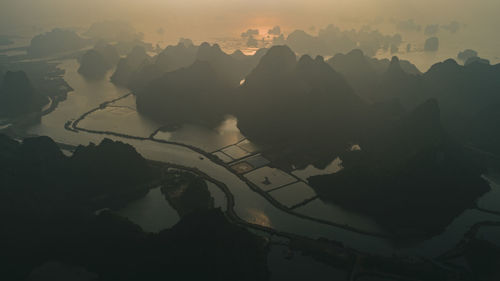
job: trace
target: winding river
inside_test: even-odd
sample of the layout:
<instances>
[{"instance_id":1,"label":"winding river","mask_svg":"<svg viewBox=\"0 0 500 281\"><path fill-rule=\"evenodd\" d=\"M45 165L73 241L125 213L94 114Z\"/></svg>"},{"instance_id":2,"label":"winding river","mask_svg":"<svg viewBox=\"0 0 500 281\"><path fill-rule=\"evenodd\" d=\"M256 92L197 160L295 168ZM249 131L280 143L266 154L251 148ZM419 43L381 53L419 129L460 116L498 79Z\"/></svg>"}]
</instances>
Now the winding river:
<instances>
[{"instance_id":1,"label":"winding river","mask_svg":"<svg viewBox=\"0 0 500 281\"><path fill-rule=\"evenodd\" d=\"M278 208L254 190L235 173L187 147L148 140L132 139L109 135L94 134L81 131L75 132L63 128L67 120L75 120L83 114L105 102L121 97L128 93L127 89L117 87L109 82L109 76L100 81L87 81L77 73L78 64L76 60L65 60L60 62L60 67L66 71L64 78L73 89L66 101L61 102L55 110L42 118L41 123L28 129L28 133L35 135L48 135L57 142L74 145L86 145L90 142L98 143L105 137L131 144L145 157L151 160L166 162L182 166L196 168L209 176L222 182L229 188L235 203L234 210L238 217L249 223L265 226L281 231L315 238L324 237L341 242L347 246L365 252L387 255L398 254L406 254L436 256L444 252L458 243L470 226L479 221L500 219L499 216L475 210L467 210L452 223L444 233L411 248L400 249L395 247L389 239L362 234L298 216L293 215ZM134 104L128 100L109 108L110 112L105 117L97 114L85 119L83 125L91 127L106 123L106 128L112 127L114 131L146 137L153 133L160 125L139 115L133 110ZM160 190L153 189L146 197L131 204L118 212L134 221L141 221L140 225L148 231L157 231L163 228L169 227L177 221L175 214L163 216L162 212L176 212L161 204L164 200ZM211 135L208 131L188 126L183 128L178 132L161 134L161 138L180 142L194 140L190 145L196 146L196 140L208 141L203 150L212 151L212 147L220 147L225 141L230 142L241 139L240 133L233 130L234 125L226 124L226 128L227 138ZM334 206L326 207L315 199L312 212L322 213L329 212L331 220L373 232L380 231L370 219L350 213ZM492 191L479 200L478 204L484 208L494 208L498 201L500 188L497 184L493 183ZM210 190L216 201L216 205L224 207L223 197L216 187L211 186ZM115 121L108 117L114 114L118 117Z\"/></svg>"}]
</instances>

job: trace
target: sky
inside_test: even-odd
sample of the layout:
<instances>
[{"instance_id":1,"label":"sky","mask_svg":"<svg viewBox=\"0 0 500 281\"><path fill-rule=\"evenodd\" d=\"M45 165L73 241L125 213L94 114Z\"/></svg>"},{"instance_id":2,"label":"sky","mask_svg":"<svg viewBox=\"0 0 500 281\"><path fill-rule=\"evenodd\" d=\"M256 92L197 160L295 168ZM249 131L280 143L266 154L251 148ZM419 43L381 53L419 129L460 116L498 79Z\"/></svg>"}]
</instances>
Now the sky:
<instances>
[{"instance_id":1,"label":"sky","mask_svg":"<svg viewBox=\"0 0 500 281\"><path fill-rule=\"evenodd\" d=\"M500 49L500 37L498 37L500 0L309 0L305 1L293 0L255 0L251 1L237 0L0 0L0 35L29 30L39 30L54 27L88 27L92 22L106 20L125 20L130 22L139 30L145 33L147 39L172 43L182 37L187 37L199 41L225 37L236 37L249 28L259 29L262 33L278 24L285 33L301 28L312 33L331 23L345 29L358 28L367 25L387 33L403 33L403 37L412 37L411 31L398 30L397 23L411 19L423 28L428 24L447 24L452 21L459 21L463 26L461 41L471 42L470 47L488 49ZM160 34L155 31L161 29L165 31Z\"/></svg>"},{"instance_id":2,"label":"sky","mask_svg":"<svg viewBox=\"0 0 500 281\"><path fill-rule=\"evenodd\" d=\"M11 28L21 25L25 26L46 24L55 25L81 25L89 22L111 18L130 20L140 26L156 25L163 26L171 33L216 36L231 33L236 34L247 27L259 25L279 25L285 28L306 28L312 26L322 26L328 23L334 23L340 26L358 26L392 18L401 20L411 18L426 24L457 20L479 28L489 29L500 26L500 18L496 15L500 9L500 1L496 0L330 0L255 0L251 1L237 0L2 0L0 4L0 23L3 28Z\"/></svg>"}]
</instances>

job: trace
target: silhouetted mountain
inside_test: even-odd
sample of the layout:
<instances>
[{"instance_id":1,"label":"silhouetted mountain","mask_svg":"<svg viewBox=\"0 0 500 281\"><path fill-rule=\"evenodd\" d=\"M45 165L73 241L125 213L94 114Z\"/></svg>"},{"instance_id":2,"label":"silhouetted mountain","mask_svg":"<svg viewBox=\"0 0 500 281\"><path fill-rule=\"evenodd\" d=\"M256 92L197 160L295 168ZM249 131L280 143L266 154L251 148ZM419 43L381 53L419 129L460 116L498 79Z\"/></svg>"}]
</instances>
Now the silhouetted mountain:
<instances>
[{"instance_id":1,"label":"silhouetted mountain","mask_svg":"<svg viewBox=\"0 0 500 281\"><path fill-rule=\"evenodd\" d=\"M7 71L0 83L0 116L8 116L12 117L24 114L38 111L48 102L47 98L42 96L34 89L25 72L21 71L15 72Z\"/></svg>"},{"instance_id":2,"label":"silhouetted mountain","mask_svg":"<svg viewBox=\"0 0 500 281\"><path fill-rule=\"evenodd\" d=\"M117 49L117 50L120 56L124 56L127 55L132 52L134 48L139 47L140 47L144 48L146 52L153 52L154 48L152 44L143 41L138 39L134 39L136 40L128 41L120 41L112 45Z\"/></svg>"},{"instance_id":3,"label":"silhouetted mountain","mask_svg":"<svg viewBox=\"0 0 500 281\"><path fill-rule=\"evenodd\" d=\"M436 37L429 37L425 42L424 47L424 51L429 52L433 52L438 51L439 47L439 39Z\"/></svg>"},{"instance_id":4,"label":"silhouetted mountain","mask_svg":"<svg viewBox=\"0 0 500 281\"><path fill-rule=\"evenodd\" d=\"M198 46L194 46L190 40L181 40L176 46L168 46L154 58L143 59L139 64L138 59L124 65L126 67L121 68L121 64L117 70L117 79L111 79L113 82L129 88L135 91L139 90L147 86L152 81L160 77L165 73L176 70L183 67L187 67L194 63L196 59L196 54L198 51ZM136 49L134 57L138 58L147 56L145 54L140 56ZM118 79L118 77L122 75L118 72L121 71L125 74L123 78Z\"/></svg>"},{"instance_id":5,"label":"silhouetted mountain","mask_svg":"<svg viewBox=\"0 0 500 281\"><path fill-rule=\"evenodd\" d=\"M107 63L111 66L113 67L119 62L120 58L120 56L115 46L110 44L105 43L101 41L102 42L98 42L94 48L94 49L102 55Z\"/></svg>"},{"instance_id":6,"label":"silhouetted mountain","mask_svg":"<svg viewBox=\"0 0 500 281\"><path fill-rule=\"evenodd\" d=\"M495 112L497 111L500 104L500 96L498 92L500 85L498 78L500 74L500 67L481 63L473 63L464 67L459 65L451 59L443 63L435 64L423 77L423 86L421 90L423 93L437 98L442 106L443 118L443 123L448 130L456 137L464 143L472 145L496 154L500 156L500 134L497 134L500 120ZM486 120L484 116L490 116ZM492 144L496 141L497 145Z\"/></svg>"},{"instance_id":7,"label":"silhouetted mountain","mask_svg":"<svg viewBox=\"0 0 500 281\"><path fill-rule=\"evenodd\" d=\"M237 60L245 62L246 64L251 66L251 68L255 68L258 64L263 56L267 53L268 49L266 48L260 48L252 55L247 55L243 54L240 50L236 50L231 56Z\"/></svg>"},{"instance_id":8,"label":"silhouetted mountain","mask_svg":"<svg viewBox=\"0 0 500 281\"><path fill-rule=\"evenodd\" d=\"M148 62L143 63L135 66L135 68L130 65L127 66L121 65L117 68L116 78L112 78L113 82L130 88L135 91L140 90L146 86L155 79L160 77L166 73L190 66L196 61L203 61L208 62L219 77L227 83L237 86L240 82L250 71L255 65L264 52L264 50L259 51L253 56L245 56L238 59L223 52L217 44L211 45L207 43L203 43L199 46L194 46L190 40L184 40L173 46L168 46L157 56ZM129 74L123 76L128 79L118 79L118 73L122 71Z\"/></svg>"},{"instance_id":9,"label":"silhouetted mountain","mask_svg":"<svg viewBox=\"0 0 500 281\"><path fill-rule=\"evenodd\" d=\"M464 63L470 58L477 57L478 57L478 52L474 50L468 49L465 50L460 52L459 52L456 58Z\"/></svg>"},{"instance_id":10,"label":"silhouetted mountain","mask_svg":"<svg viewBox=\"0 0 500 281\"><path fill-rule=\"evenodd\" d=\"M242 79L251 71L252 65L245 61L241 61L236 59L225 53L220 49L219 45L215 44L211 46L207 42L200 44L196 55L196 59L200 61L205 61L209 63L217 73L221 79L223 79L232 85L237 86Z\"/></svg>"},{"instance_id":11,"label":"silhouetted mountain","mask_svg":"<svg viewBox=\"0 0 500 281\"><path fill-rule=\"evenodd\" d=\"M311 35L302 30L296 30L291 33L288 36L285 43L295 50L298 54L328 54L330 51L326 43L317 37Z\"/></svg>"},{"instance_id":12,"label":"silhouetted mountain","mask_svg":"<svg viewBox=\"0 0 500 281\"><path fill-rule=\"evenodd\" d=\"M110 66L103 56L99 52L95 50L89 50L81 57L80 62L80 66L78 72L86 78L91 79L100 79L104 77L106 73L110 68Z\"/></svg>"},{"instance_id":13,"label":"silhouetted mountain","mask_svg":"<svg viewBox=\"0 0 500 281\"><path fill-rule=\"evenodd\" d=\"M199 211L206 211L214 208L214 200L208 188L208 186L205 180L189 172L180 172L175 172L167 173L166 178L162 187L162 192L171 205L178 213L180 217L184 217L192 213Z\"/></svg>"},{"instance_id":14,"label":"silhouetted mountain","mask_svg":"<svg viewBox=\"0 0 500 281\"><path fill-rule=\"evenodd\" d=\"M489 65L490 63L490 61L489 60L478 57L470 57L465 61L464 65L467 66L473 63L480 63Z\"/></svg>"},{"instance_id":15,"label":"silhouetted mountain","mask_svg":"<svg viewBox=\"0 0 500 281\"><path fill-rule=\"evenodd\" d=\"M115 48L111 45L103 43L98 43L95 48L86 52L80 59L80 66L78 72L86 78L91 79L99 79L104 78L105 74L115 66L119 62L120 58Z\"/></svg>"},{"instance_id":16,"label":"silhouetted mountain","mask_svg":"<svg viewBox=\"0 0 500 281\"><path fill-rule=\"evenodd\" d=\"M438 100L441 108L443 125L452 136L461 142L496 154L500 154L500 146L493 143L500 143L500 136L496 135L498 120L495 111L500 103L500 96L496 93L500 86L500 82L497 78L500 73L500 68L497 64L492 66L486 63L477 62L462 66L452 59L433 65L426 73L419 75L410 74L403 70L401 62L395 56L386 72L381 75L372 90L367 87L357 86L357 88L366 91L363 96L372 101L377 102L398 99L405 109L411 110L428 99L433 98ZM363 74L371 78L370 74L365 67L365 72L356 73L349 75L351 84L368 83L372 86L373 79L363 78Z\"/></svg>"},{"instance_id":17,"label":"silhouetted mountain","mask_svg":"<svg viewBox=\"0 0 500 281\"><path fill-rule=\"evenodd\" d=\"M174 46L169 45L160 53L156 59L155 63L162 73L173 71L183 67L187 67L193 64L196 59L196 55L198 51L198 46L193 45L191 41L181 42Z\"/></svg>"},{"instance_id":18,"label":"silhouetted mountain","mask_svg":"<svg viewBox=\"0 0 500 281\"><path fill-rule=\"evenodd\" d=\"M398 121L382 129L371 139L361 144L362 149L345 156L344 169L335 174L312 177L308 180L318 193L322 200L333 202L345 208L371 216L389 231L397 235L400 240L426 239L442 231L452 220L467 208L473 207L476 199L489 190L489 185L480 177L483 171L467 158L459 146L451 141L441 125L439 108L436 100L429 100Z\"/></svg>"},{"instance_id":19,"label":"silhouetted mountain","mask_svg":"<svg viewBox=\"0 0 500 281\"><path fill-rule=\"evenodd\" d=\"M343 54L338 54L328 60L328 64L334 69L343 75L358 94L367 99L367 92L370 92L377 83L379 74L370 62L369 58L365 57L361 50L356 49L345 55Z\"/></svg>"},{"instance_id":20,"label":"silhouetted mountain","mask_svg":"<svg viewBox=\"0 0 500 281\"><path fill-rule=\"evenodd\" d=\"M145 87L137 92L137 107L140 113L165 123L174 124L187 122L204 123L210 126L214 126L223 120L225 114L228 114L226 105L229 101L231 86L224 77L221 77L208 62L202 61L197 61L192 65L166 74L152 81Z\"/></svg>"},{"instance_id":21,"label":"silhouetted mountain","mask_svg":"<svg viewBox=\"0 0 500 281\"><path fill-rule=\"evenodd\" d=\"M332 68L342 74L346 78L349 83L355 90L357 94L370 101L377 100L378 98L374 96L374 90L378 85L384 74L392 67L390 61L386 59L380 59L366 57L361 50L356 49L346 54L338 54L327 61ZM414 65L407 61L399 61L398 66L396 66L408 74L420 74L420 72Z\"/></svg>"},{"instance_id":22,"label":"silhouetted mountain","mask_svg":"<svg viewBox=\"0 0 500 281\"><path fill-rule=\"evenodd\" d=\"M331 155L345 148L348 142L356 138L359 122L365 115L365 104L353 91L341 75L336 72L320 57L313 59L308 56L304 56L297 62L294 54L287 46L275 46L270 49L257 66L248 76L236 95L240 105L237 110L238 126L246 136L257 143L271 145L272 149L268 152L268 156L276 161L296 159L314 158L321 156Z\"/></svg>"},{"instance_id":23,"label":"silhouetted mountain","mask_svg":"<svg viewBox=\"0 0 500 281\"><path fill-rule=\"evenodd\" d=\"M82 38L72 31L60 29L53 29L52 31L42 34L35 36L31 41L31 43L27 50L28 55L32 57L39 57L51 55L63 52L72 51L77 50L89 45L90 41Z\"/></svg>"},{"instance_id":24,"label":"silhouetted mountain","mask_svg":"<svg viewBox=\"0 0 500 281\"><path fill-rule=\"evenodd\" d=\"M115 84L123 86L129 86L136 72L141 66L148 65L150 58L146 53L145 49L141 47L135 47L129 55L125 58L120 59L114 73L111 77L111 81Z\"/></svg>"},{"instance_id":25,"label":"silhouetted mountain","mask_svg":"<svg viewBox=\"0 0 500 281\"><path fill-rule=\"evenodd\" d=\"M4 278L11 280L25 280L32 270L49 261L57 261L66 265L78 266L97 275L103 280L155 280L165 276L179 280L234 280L234 276L243 274L243 280L268 280L266 241L243 228L231 223L219 209L193 212L187 215L175 226L157 233L144 233L140 227L108 211L94 212L103 207L112 207L115 200L127 202L145 192L150 181L160 179L160 175L131 146L105 139L101 144L78 148L72 157L66 157L49 137L42 137L27 139L20 143L0 134L0 216L3 226L0 236L0 257L3 262L0 272Z\"/></svg>"},{"instance_id":26,"label":"silhouetted mountain","mask_svg":"<svg viewBox=\"0 0 500 281\"><path fill-rule=\"evenodd\" d=\"M143 193L145 188L141 185L147 184L157 175L144 158L139 155L132 146L118 142L105 139L98 145L91 144L86 147L81 146L77 148L71 157L65 157L53 140L47 137L29 138L20 143L14 142L5 137L2 137L0 160L4 169L0 172L5 183L4 187L26 192L27 197L39 187L46 187L61 194L49 194L55 198L67 196L90 203L91 198L97 204L101 204L95 198L102 200L109 199L108 196L114 195L113 200L119 200L121 196L128 196L136 192Z\"/></svg>"},{"instance_id":27,"label":"silhouetted mountain","mask_svg":"<svg viewBox=\"0 0 500 281\"><path fill-rule=\"evenodd\" d=\"M144 49L136 47L126 60L122 59L115 73L112 77L112 82L119 85L125 86L131 89L136 90L142 89L150 82L168 72L176 70L183 67L187 67L194 63L196 59L196 55L198 51L198 46L194 46L190 40L185 40L174 46L168 46L154 58L152 59L147 56Z\"/></svg>"},{"instance_id":28,"label":"silhouetted mountain","mask_svg":"<svg viewBox=\"0 0 500 281\"><path fill-rule=\"evenodd\" d=\"M239 50L235 50L231 55L231 57L232 57L238 60L245 60L247 57L242 51L238 49Z\"/></svg>"},{"instance_id":29,"label":"silhouetted mountain","mask_svg":"<svg viewBox=\"0 0 500 281\"><path fill-rule=\"evenodd\" d=\"M371 58L370 61L374 69L380 74L382 74L386 72L391 64L392 58L391 60L387 59L383 59ZM405 60L401 60L397 59L399 60L399 64L401 68L405 73L414 75L418 75L422 74L418 68L413 64L409 61Z\"/></svg>"},{"instance_id":30,"label":"silhouetted mountain","mask_svg":"<svg viewBox=\"0 0 500 281\"><path fill-rule=\"evenodd\" d=\"M379 83L372 89L372 100L376 101L385 100L396 98L405 106L409 104L416 105L426 100L421 97L420 88L421 76L407 73L402 69L401 63L398 57L393 57L387 69L380 77Z\"/></svg>"},{"instance_id":31,"label":"silhouetted mountain","mask_svg":"<svg viewBox=\"0 0 500 281\"><path fill-rule=\"evenodd\" d=\"M317 36L311 35L302 30L296 30L289 34L284 43L289 46L295 51L300 54L332 56L338 53L345 53L356 48L362 49L364 53L370 56L374 56L378 50L397 50L402 42L401 35L397 34L392 35L385 35L380 32L369 27L365 27L358 30L343 30L333 25L328 25L326 28L320 29ZM278 38L275 42L283 41Z\"/></svg>"},{"instance_id":32,"label":"silhouetted mountain","mask_svg":"<svg viewBox=\"0 0 500 281\"><path fill-rule=\"evenodd\" d=\"M69 174L72 179L78 181L73 185L76 187L80 186L82 193L90 195L103 193L107 195L125 193L133 190L142 184L148 183L157 175L144 158L137 152L133 146L117 141L113 141L109 139L103 139L99 145L95 145L91 143L87 146L78 146L69 160L67 164L70 168Z\"/></svg>"}]
</instances>

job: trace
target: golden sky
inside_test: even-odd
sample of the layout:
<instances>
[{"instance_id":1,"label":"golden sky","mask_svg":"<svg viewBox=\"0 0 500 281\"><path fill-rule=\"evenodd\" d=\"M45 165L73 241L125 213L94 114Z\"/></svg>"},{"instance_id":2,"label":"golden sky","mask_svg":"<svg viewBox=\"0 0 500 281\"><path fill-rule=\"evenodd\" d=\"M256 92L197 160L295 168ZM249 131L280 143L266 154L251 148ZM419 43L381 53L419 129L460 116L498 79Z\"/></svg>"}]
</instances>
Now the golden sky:
<instances>
[{"instance_id":1,"label":"golden sky","mask_svg":"<svg viewBox=\"0 0 500 281\"><path fill-rule=\"evenodd\" d=\"M237 0L0 0L0 33L22 26L85 26L92 22L107 19L118 19L131 21L138 29L156 30L161 27L165 30L165 36L174 37L190 37L202 40L210 38L226 36L236 36L248 28L256 28L263 30L279 24L285 31L300 28L306 30L312 26L319 27L332 23L344 28L358 28L367 24L378 24L377 28L388 29L394 26L389 23L394 20L404 20L412 18L423 25L434 23L444 24L454 19L464 23L475 33L480 32L488 40L500 40L491 38L500 25L498 14L500 7L500 0L319 0L255 0L251 1Z\"/></svg>"}]
</instances>

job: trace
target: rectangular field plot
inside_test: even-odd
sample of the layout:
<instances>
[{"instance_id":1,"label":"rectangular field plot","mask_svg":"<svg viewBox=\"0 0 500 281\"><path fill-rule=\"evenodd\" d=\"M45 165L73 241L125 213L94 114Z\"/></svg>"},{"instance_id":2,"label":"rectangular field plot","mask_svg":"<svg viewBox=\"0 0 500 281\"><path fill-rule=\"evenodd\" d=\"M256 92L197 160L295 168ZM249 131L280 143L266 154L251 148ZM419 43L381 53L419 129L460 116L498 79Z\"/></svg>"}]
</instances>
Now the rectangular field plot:
<instances>
[{"instance_id":1,"label":"rectangular field plot","mask_svg":"<svg viewBox=\"0 0 500 281\"><path fill-rule=\"evenodd\" d=\"M254 166L245 161L241 161L243 162L240 162L231 166L231 168L235 171L240 174L243 174L248 172L254 169Z\"/></svg>"},{"instance_id":2,"label":"rectangular field plot","mask_svg":"<svg viewBox=\"0 0 500 281\"><path fill-rule=\"evenodd\" d=\"M316 194L312 188L306 184L302 182L299 182L292 184L276 190L269 192L271 196L282 204L290 208L294 206L312 198L316 196Z\"/></svg>"},{"instance_id":3,"label":"rectangular field plot","mask_svg":"<svg viewBox=\"0 0 500 281\"><path fill-rule=\"evenodd\" d=\"M253 153L260 151L258 150L260 149L256 145L249 141L249 140L246 139L238 143L238 147L242 148L243 149L248 152Z\"/></svg>"},{"instance_id":4,"label":"rectangular field plot","mask_svg":"<svg viewBox=\"0 0 500 281\"><path fill-rule=\"evenodd\" d=\"M233 161L233 159L227 155L222 152L218 151L220 152L216 152L212 154L214 155L224 162L224 163L228 163Z\"/></svg>"},{"instance_id":5,"label":"rectangular field plot","mask_svg":"<svg viewBox=\"0 0 500 281\"><path fill-rule=\"evenodd\" d=\"M270 161L265 158L261 155L260 154L248 158L243 161L247 162L255 168L259 168L264 166L270 164Z\"/></svg>"},{"instance_id":6,"label":"rectangular field plot","mask_svg":"<svg viewBox=\"0 0 500 281\"><path fill-rule=\"evenodd\" d=\"M252 156L240 161L233 165L230 167L238 173L241 174L247 173L255 169L257 169L269 164L271 162L265 158L261 155L260 154L258 155Z\"/></svg>"},{"instance_id":7,"label":"rectangular field plot","mask_svg":"<svg viewBox=\"0 0 500 281\"><path fill-rule=\"evenodd\" d=\"M260 168L246 174L245 173L245 177L264 191L268 191L297 181L297 179L281 170L265 166L265 167Z\"/></svg>"},{"instance_id":8,"label":"rectangular field plot","mask_svg":"<svg viewBox=\"0 0 500 281\"><path fill-rule=\"evenodd\" d=\"M234 159L240 159L247 156L251 154L243 149L235 145L233 145L231 146L226 148L222 150L224 153L228 155Z\"/></svg>"}]
</instances>

